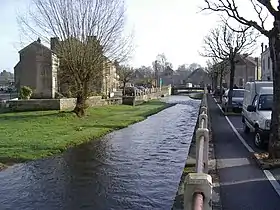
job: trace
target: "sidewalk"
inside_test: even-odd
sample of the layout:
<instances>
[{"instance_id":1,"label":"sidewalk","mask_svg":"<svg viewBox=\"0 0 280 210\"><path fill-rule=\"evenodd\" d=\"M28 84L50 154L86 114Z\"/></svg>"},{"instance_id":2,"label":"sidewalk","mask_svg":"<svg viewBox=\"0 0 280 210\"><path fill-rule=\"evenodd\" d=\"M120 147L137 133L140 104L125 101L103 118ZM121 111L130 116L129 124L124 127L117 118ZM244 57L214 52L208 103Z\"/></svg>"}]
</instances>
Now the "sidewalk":
<instances>
[{"instance_id":1,"label":"sidewalk","mask_svg":"<svg viewBox=\"0 0 280 210\"><path fill-rule=\"evenodd\" d=\"M220 182L220 196L223 210L280 210L280 198L274 190L261 169L255 164L254 160L251 159L251 155L241 142L233 131L229 124L211 96L208 96L208 105L212 126L213 141L215 149L215 154L217 161L218 174Z\"/></svg>"}]
</instances>

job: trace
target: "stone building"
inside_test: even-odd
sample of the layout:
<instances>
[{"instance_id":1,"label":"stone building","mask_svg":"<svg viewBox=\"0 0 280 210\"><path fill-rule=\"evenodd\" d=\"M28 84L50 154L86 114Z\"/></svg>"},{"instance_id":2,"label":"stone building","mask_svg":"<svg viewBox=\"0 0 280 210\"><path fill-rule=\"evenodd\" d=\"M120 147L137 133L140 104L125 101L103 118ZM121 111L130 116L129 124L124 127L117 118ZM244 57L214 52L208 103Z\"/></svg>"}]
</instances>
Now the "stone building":
<instances>
[{"instance_id":1,"label":"stone building","mask_svg":"<svg viewBox=\"0 0 280 210\"><path fill-rule=\"evenodd\" d=\"M107 58L105 58L105 61L103 67L102 87L102 93L103 91L106 95L110 95L109 94L116 91L120 85L119 78L118 74L117 76L116 68L115 64L112 62Z\"/></svg>"},{"instance_id":2,"label":"stone building","mask_svg":"<svg viewBox=\"0 0 280 210\"><path fill-rule=\"evenodd\" d=\"M266 44L264 50L263 47L263 43L262 45L261 62L261 80L263 80L268 81L273 79L272 68L272 60L271 62L269 47L268 48Z\"/></svg>"},{"instance_id":3,"label":"stone building","mask_svg":"<svg viewBox=\"0 0 280 210\"><path fill-rule=\"evenodd\" d=\"M236 85L241 88L245 88L244 87L247 82L251 82L257 80L258 80L258 76L259 64L258 58L253 58L249 56L245 55L237 55L236 59L235 72L234 81L234 85ZM225 74L224 80L223 82L226 87L229 88L230 80L230 71L228 70L226 76Z\"/></svg>"},{"instance_id":4,"label":"stone building","mask_svg":"<svg viewBox=\"0 0 280 210\"><path fill-rule=\"evenodd\" d=\"M33 42L19 51L20 61L15 65L14 70L15 84L18 90L23 86L27 86L33 89L33 93L32 98L55 98L55 93L58 89L57 81L58 59L55 53L54 53L47 47L42 44L40 39Z\"/></svg>"}]
</instances>

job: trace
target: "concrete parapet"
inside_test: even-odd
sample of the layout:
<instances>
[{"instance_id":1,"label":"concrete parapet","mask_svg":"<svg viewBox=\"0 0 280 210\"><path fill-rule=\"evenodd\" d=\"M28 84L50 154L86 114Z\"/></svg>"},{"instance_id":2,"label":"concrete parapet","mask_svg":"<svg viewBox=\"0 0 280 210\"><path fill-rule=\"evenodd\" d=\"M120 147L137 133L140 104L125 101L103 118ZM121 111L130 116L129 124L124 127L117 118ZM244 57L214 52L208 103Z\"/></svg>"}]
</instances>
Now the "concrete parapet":
<instances>
[{"instance_id":1,"label":"concrete parapet","mask_svg":"<svg viewBox=\"0 0 280 210\"><path fill-rule=\"evenodd\" d=\"M186 176L185 180L184 203L184 210L192 210L193 208L193 197L195 193L202 193L203 197L203 210L212 210L212 178L210 175L203 173L190 173Z\"/></svg>"}]
</instances>

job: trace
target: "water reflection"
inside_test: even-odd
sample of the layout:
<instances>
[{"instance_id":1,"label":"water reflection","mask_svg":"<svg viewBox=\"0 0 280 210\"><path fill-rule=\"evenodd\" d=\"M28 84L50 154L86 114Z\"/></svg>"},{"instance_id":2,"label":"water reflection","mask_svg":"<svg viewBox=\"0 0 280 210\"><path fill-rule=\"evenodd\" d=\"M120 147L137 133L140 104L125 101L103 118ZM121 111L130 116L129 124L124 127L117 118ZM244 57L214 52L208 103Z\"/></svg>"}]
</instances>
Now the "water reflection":
<instances>
[{"instance_id":1,"label":"water reflection","mask_svg":"<svg viewBox=\"0 0 280 210\"><path fill-rule=\"evenodd\" d=\"M189 99L185 96L175 96L162 99L170 103L178 104L151 117L144 121L110 134L99 141L94 141L70 150L60 156L18 165L8 169L0 173L0 209L24 210L37 209L43 210L60 209L70 210L83 209L94 209L101 210L114 209L119 210L128 209L132 210L151 209L170 209L175 196L193 132L200 102Z\"/></svg>"}]
</instances>

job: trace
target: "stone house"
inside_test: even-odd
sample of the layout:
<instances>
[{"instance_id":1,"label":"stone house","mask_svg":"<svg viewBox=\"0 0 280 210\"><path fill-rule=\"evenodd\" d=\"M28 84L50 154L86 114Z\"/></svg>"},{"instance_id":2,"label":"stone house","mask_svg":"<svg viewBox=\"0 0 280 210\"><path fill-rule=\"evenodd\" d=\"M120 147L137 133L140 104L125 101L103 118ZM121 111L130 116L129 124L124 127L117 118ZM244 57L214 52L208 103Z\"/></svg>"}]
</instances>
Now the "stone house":
<instances>
[{"instance_id":1,"label":"stone house","mask_svg":"<svg viewBox=\"0 0 280 210\"><path fill-rule=\"evenodd\" d=\"M272 60L271 62L269 47L268 48L266 44L265 47L265 49L263 49L263 43L262 45L261 62L261 80L263 80L268 81L273 79L272 68Z\"/></svg>"},{"instance_id":2,"label":"stone house","mask_svg":"<svg viewBox=\"0 0 280 210\"><path fill-rule=\"evenodd\" d=\"M20 59L14 68L15 84L18 90L23 86L27 86L33 89L33 93L32 98L55 98L55 93L58 89L57 80L57 75L58 65L59 61L55 53L54 53L47 47L42 44L40 39L33 42L19 51L19 55Z\"/></svg>"},{"instance_id":3,"label":"stone house","mask_svg":"<svg viewBox=\"0 0 280 210\"><path fill-rule=\"evenodd\" d=\"M107 95L108 95L112 92L115 92L118 88L120 85L119 76L117 75L116 68L115 64L107 58L105 58L105 61L103 65L103 71L102 88L102 92L103 92Z\"/></svg>"},{"instance_id":4,"label":"stone house","mask_svg":"<svg viewBox=\"0 0 280 210\"><path fill-rule=\"evenodd\" d=\"M249 56L245 55L237 55L236 60L235 72L234 81L234 85L236 85L241 88L245 88L244 87L247 82L251 82L257 80L258 76L259 64L259 59L257 58L253 58ZM229 88L230 80L230 74L229 70L228 70L226 75L225 75L223 83L226 88Z\"/></svg>"},{"instance_id":5,"label":"stone house","mask_svg":"<svg viewBox=\"0 0 280 210\"><path fill-rule=\"evenodd\" d=\"M208 72L206 71L202 68L199 68L195 70L188 76L186 81L187 83L191 83L195 86L200 86L202 87L208 84L211 84L212 82L211 78L209 76Z\"/></svg>"}]
</instances>

